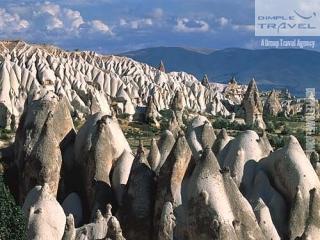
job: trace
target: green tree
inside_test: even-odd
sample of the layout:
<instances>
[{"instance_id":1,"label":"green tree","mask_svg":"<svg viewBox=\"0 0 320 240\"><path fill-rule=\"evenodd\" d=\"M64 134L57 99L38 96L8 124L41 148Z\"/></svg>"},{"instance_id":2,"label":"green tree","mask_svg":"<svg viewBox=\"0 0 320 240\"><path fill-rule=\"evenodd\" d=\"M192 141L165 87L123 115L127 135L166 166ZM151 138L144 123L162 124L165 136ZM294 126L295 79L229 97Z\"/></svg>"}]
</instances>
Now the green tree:
<instances>
[{"instance_id":1,"label":"green tree","mask_svg":"<svg viewBox=\"0 0 320 240\"><path fill-rule=\"evenodd\" d=\"M5 185L2 175L0 173L0 240L21 240L26 239L26 221L23 215L21 208L17 206L13 198L8 189Z\"/></svg>"}]
</instances>

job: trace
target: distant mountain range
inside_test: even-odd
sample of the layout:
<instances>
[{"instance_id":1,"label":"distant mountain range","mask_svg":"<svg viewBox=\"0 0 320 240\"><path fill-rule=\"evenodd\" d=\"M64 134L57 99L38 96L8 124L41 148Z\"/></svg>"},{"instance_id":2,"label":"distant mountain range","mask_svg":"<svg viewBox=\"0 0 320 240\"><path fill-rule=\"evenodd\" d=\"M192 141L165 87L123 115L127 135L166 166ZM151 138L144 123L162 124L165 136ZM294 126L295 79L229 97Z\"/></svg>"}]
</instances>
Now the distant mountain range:
<instances>
[{"instance_id":1,"label":"distant mountain range","mask_svg":"<svg viewBox=\"0 0 320 240\"><path fill-rule=\"evenodd\" d=\"M206 50L189 49L177 47L155 47L120 54L118 55L126 56L138 61L143 62L155 67L158 67L161 60L163 60L165 67L167 71L184 71L195 75L198 79L202 79L203 75L207 74L211 82L217 82L224 83L228 82L231 77L235 76L238 82L245 84L253 77L256 79L259 88L265 90L274 88L279 89L287 88L296 95L303 96L305 93L305 88L313 87L317 89L317 93L320 93L320 52L298 49L275 49L251 50L236 48L232 48L216 51L205 49Z\"/></svg>"}]
</instances>

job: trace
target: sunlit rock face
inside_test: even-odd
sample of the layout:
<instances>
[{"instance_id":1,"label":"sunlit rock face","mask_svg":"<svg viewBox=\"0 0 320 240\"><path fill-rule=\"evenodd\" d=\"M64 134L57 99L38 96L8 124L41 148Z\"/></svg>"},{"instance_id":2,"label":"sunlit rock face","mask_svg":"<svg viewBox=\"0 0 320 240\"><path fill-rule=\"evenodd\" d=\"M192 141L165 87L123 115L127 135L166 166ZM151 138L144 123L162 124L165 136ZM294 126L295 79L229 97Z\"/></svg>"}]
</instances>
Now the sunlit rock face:
<instances>
[{"instance_id":1,"label":"sunlit rock face","mask_svg":"<svg viewBox=\"0 0 320 240\"><path fill-rule=\"evenodd\" d=\"M60 96L65 96L68 102L72 116L85 116L99 112L110 114L112 104L117 114L125 115L132 120L138 106L147 105L149 96L153 97L156 110L169 109L177 91L179 95L178 101L186 106L182 107L195 112L201 111L207 111L214 115L219 114L224 115L228 114L220 102L222 96L217 95L216 89L203 86L194 76L183 72L176 72L166 73L163 62L157 69L125 57L105 55L100 55L93 52L67 52L53 46L45 45L30 45L21 41L0 42L2 50L0 54L1 63L0 70L0 126L10 128L16 127L19 117L23 111L25 100L29 94L41 91L51 91Z\"/></svg>"},{"instance_id":2,"label":"sunlit rock face","mask_svg":"<svg viewBox=\"0 0 320 240\"><path fill-rule=\"evenodd\" d=\"M245 110L245 120L248 125L254 125L262 129L266 128L265 124L263 120L263 110L262 103L260 99L259 92L256 83L254 79L253 78L249 84L242 103Z\"/></svg>"},{"instance_id":3,"label":"sunlit rock face","mask_svg":"<svg viewBox=\"0 0 320 240\"><path fill-rule=\"evenodd\" d=\"M58 182L68 158L59 157L60 149L55 147L63 132L52 131L53 115L48 114L39 135L40 142L35 145L36 156L28 161L51 171L42 173L34 186L29 185L23 189L30 191L25 198L23 209L28 219L28 239L37 239L45 234L53 239L76 239L182 239L201 239L205 240L218 239L226 240L231 239L317 239L319 232L319 193L320 183L317 173L318 157L315 153L311 155L309 160L295 137L291 136L285 147L273 151L265 134L260 135L248 129L232 139L223 129L216 138L211 124L204 116L198 116L191 120L185 132L181 129L175 134L166 129L158 141L153 138L149 155L141 143L138 148L137 153L133 154L128 143L119 126L116 118L97 112L89 118L77 134L74 142L68 143L74 150L74 158L67 165L74 166L79 175L73 175L77 180L77 186L70 189L72 179L64 178ZM28 181L28 172L22 167L23 178L19 178L19 185L25 186ZM68 118L60 118L60 125L68 127ZM19 135L24 136L30 130L19 127ZM58 214L56 219L52 217L53 212ZM51 143L52 150L46 150ZM111 205L115 207L111 213ZM58 194L56 199L57 185Z\"/></svg>"},{"instance_id":4,"label":"sunlit rock face","mask_svg":"<svg viewBox=\"0 0 320 240\"><path fill-rule=\"evenodd\" d=\"M31 190L27 197L26 201L23 207L27 217L28 222L27 229L27 239L51 239L58 240L62 239L66 222L66 218L63 209L52 194L50 187L47 183L42 186L37 186Z\"/></svg>"},{"instance_id":5,"label":"sunlit rock face","mask_svg":"<svg viewBox=\"0 0 320 240\"><path fill-rule=\"evenodd\" d=\"M74 147L75 159L75 168L79 169L79 179L81 192L84 196L84 202L87 207L86 211L89 216L93 217L97 209L105 210L106 203L116 204L121 206L123 198L124 190L128 180L132 164L134 158L129 145L118 123L117 119L100 113L96 113L89 118L79 131L76 138Z\"/></svg>"},{"instance_id":6,"label":"sunlit rock face","mask_svg":"<svg viewBox=\"0 0 320 240\"><path fill-rule=\"evenodd\" d=\"M251 130L244 131L232 138L224 128L216 135L208 113L226 116L228 112L219 99L225 98L205 79L201 84L192 76L185 73L165 73L163 62L159 70L123 57L104 56L89 52L66 52L54 47L28 45L23 42L1 42L2 56L1 63L0 126L17 128L10 167L17 171L17 196L27 220L27 239L56 239L73 240L92 239L194 240L223 240L318 239L320 233L319 156L314 153L307 157L296 138L292 136L283 148L277 149L272 148L265 132L261 134ZM118 122L117 115L127 115L129 121L134 116L137 106L147 108L143 121L149 121L156 125L162 109L172 108L172 115L159 137L152 139L149 152L140 144L136 153L133 152ZM262 117L262 106L256 84L252 80L243 101L248 123L264 128ZM82 126L76 133L72 117L85 120ZM269 103L276 99L270 94ZM278 111L268 108L272 114Z\"/></svg>"},{"instance_id":7,"label":"sunlit rock face","mask_svg":"<svg viewBox=\"0 0 320 240\"><path fill-rule=\"evenodd\" d=\"M263 112L264 115L267 116L277 116L281 111L282 113L282 107L280 101L278 97L278 95L274 89L269 95L264 105Z\"/></svg>"},{"instance_id":8,"label":"sunlit rock face","mask_svg":"<svg viewBox=\"0 0 320 240\"><path fill-rule=\"evenodd\" d=\"M54 94L47 93L27 103L20 120L19 126L16 133L14 148L14 161L18 170L19 182L19 198L22 203L28 191L36 185L41 185L48 182L53 195L57 196L59 186L62 182L60 171L62 167L62 160L63 154L69 145L72 149L72 139L75 135L72 119L65 98L60 98Z\"/></svg>"}]
</instances>

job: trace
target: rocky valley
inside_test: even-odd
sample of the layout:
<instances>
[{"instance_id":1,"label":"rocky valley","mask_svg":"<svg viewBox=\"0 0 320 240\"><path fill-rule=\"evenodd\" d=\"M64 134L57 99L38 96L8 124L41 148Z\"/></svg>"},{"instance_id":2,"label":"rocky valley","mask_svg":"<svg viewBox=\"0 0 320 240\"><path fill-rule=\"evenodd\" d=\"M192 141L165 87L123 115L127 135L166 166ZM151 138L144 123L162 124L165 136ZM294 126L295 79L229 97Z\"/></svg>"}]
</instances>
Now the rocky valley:
<instances>
[{"instance_id":1,"label":"rocky valley","mask_svg":"<svg viewBox=\"0 0 320 240\"><path fill-rule=\"evenodd\" d=\"M125 57L81 51L67 51L51 45L35 45L20 41L0 41L0 128L10 136L1 141L1 165L0 172L6 185L23 215L26 239L80 240L85 239L140 240L260 240L295 239L318 240L320 235L320 168L318 134L320 110L318 100L313 101L316 130L312 135L316 140L315 150L308 151L305 141L305 116L308 111L308 99L294 97L287 91L273 90L261 93L254 78L248 85L240 85L232 75L228 84L211 83L204 72L202 80L184 72L166 72L165 62L161 62L158 69Z\"/></svg>"}]
</instances>

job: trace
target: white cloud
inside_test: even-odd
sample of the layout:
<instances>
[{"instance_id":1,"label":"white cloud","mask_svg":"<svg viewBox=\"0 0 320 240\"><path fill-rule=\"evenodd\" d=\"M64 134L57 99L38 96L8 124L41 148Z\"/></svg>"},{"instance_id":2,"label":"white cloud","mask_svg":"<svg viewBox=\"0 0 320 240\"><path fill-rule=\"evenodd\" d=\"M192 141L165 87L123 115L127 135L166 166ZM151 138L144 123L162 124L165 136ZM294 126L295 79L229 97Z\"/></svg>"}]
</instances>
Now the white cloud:
<instances>
[{"instance_id":1,"label":"white cloud","mask_svg":"<svg viewBox=\"0 0 320 240\"><path fill-rule=\"evenodd\" d=\"M92 21L88 24L92 26L91 31L97 32L104 33L108 34L113 35L113 34L111 30L106 24L99 20L94 20Z\"/></svg>"},{"instance_id":2,"label":"white cloud","mask_svg":"<svg viewBox=\"0 0 320 240\"><path fill-rule=\"evenodd\" d=\"M180 32L190 33L195 32L208 32L210 29L210 27L208 23L202 20L191 20L187 18L180 18L182 19L177 19L177 22L174 28L175 31Z\"/></svg>"},{"instance_id":3,"label":"white cloud","mask_svg":"<svg viewBox=\"0 0 320 240\"><path fill-rule=\"evenodd\" d=\"M46 1L43 5L40 5L39 10L40 11L36 14L40 14L47 13L53 16L57 16L60 12L60 6L56 4L52 4L52 3Z\"/></svg>"},{"instance_id":4,"label":"white cloud","mask_svg":"<svg viewBox=\"0 0 320 240\"><path fill-rule=\"evenodd\" d=\"M121 18L120 21L120 26L124 26L128 24L128 23L125 19Z\"/></svg>"},{"instance_id":5,"label":"white cloud","mask_svg":"<svg viewBox=\"0 0 320 240\"><path fill-rule=\"evenodd\" d=\"M0 9L0 32L2 32L9 37L10 37L11 32L15 32L14 37L26 30L29 31L30 36L40 36L45 38L49 38L58 36L61 38L70 38L79 37L82 32L82 34L91 33L89 34L98 33L113 35L110 27L104 22L98 19L86 20L82 17L80 12L66 7L62 7L58 4L47 1L43 3L39 2L33 5L21 5L16 8L12 7L8 9Z\"/></svg>"},{"instance_id":6,"label":"white cloud","mask_svg":"<svg viewBox=\"0 0 320 240\"><path fill-rule=\"evenodd\" d=\"M221 17L217 19L217 23L218 22L220 27L224 27L228 25L230 22L231 21L227 18L225 17Z\"/></svg>"},{"instance_id":7,"label":"white cloud","mask_svg":"<svg viewBox=\"0 0 320 240\"><path fill-rule=\"evenodd\" d=\"M79 11L75 11L70 9L64 9L65 19L65 20L72 29L78 29L81 25L85 23L85 22L81 15Z\"/></svg>"},{"instance_id":8,"label":"white cloud","mask_svg":"<svg viewBox=\"0 0 320 240\"><path fill-rule=\"evenodd\" d=\"M13 14L6 11L8 10L1 8L0 9L0 32L4 32L7 33L23 31L29 28L30 24L29 23L26 19L22 19L18 14Z\"/></svg>"},{"instance_id":9,"label":"white cloud","mask_svg":"<svg viewBox=\"0 0 320 240\"><path fill-rule=\"evenodd\" d=\"M28 21L26 20L20 20L18 24L18 28L21 29L27 29L29 26L30 25Z\"/></svg>"},{"instance_id":10,"label":"white cloud","mask_svg":"<svg viewBox=\"0 0 320 240\"><path fill-rule=\"evenodd\" d=\"M121 20L120 18L120 26L124 27L128 27L132 29L141 29L147 27L153 26L153 20L150 18L144 18L140 19L128 20L122 18Z\"/></svg>"},{"instance_id":11,"label":"white cloud","mask_svg":"<svg viewBox=\"0 0 320 240\"><path fill-rule=\"evenodd\" d=\"M255 25L233 25L232 28L233 30L240 31L244 31L251 32L255 31Z\"/></svg>"},{"instance_id":12,"label":"white cloud","mask_svg":"<svg viewBox=\"0 0 320 240\"><path fill-rule=\"evenodd\" d=\"M58 18L56 17L51 17L53 18L49 18L46 24L46 28L49 32L50 31L57 29L62 29L64 26L63 22Z\"/></svg>"}]
</instances>

